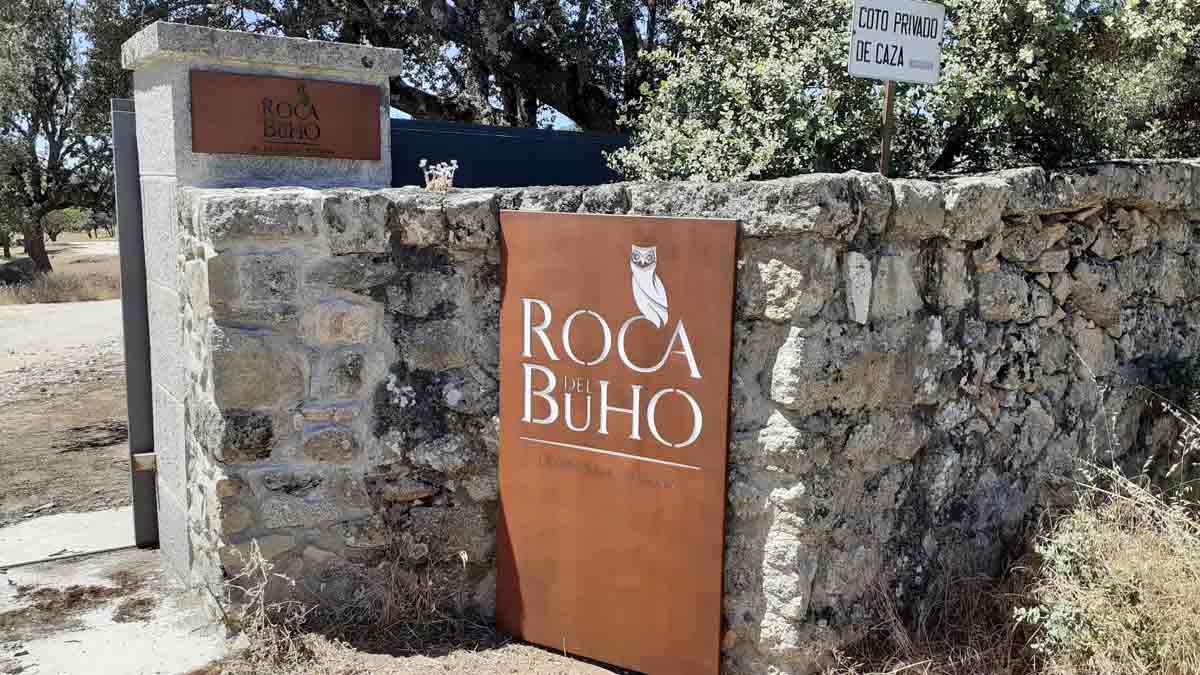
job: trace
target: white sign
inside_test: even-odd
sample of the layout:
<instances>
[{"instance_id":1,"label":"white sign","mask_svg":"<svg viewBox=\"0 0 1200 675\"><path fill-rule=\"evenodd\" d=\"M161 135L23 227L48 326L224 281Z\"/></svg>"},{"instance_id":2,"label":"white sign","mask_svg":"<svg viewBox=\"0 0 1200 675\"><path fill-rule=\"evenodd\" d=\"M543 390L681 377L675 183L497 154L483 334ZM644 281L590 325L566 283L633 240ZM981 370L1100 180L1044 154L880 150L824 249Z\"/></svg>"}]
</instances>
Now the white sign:
<instances>
[{"instance_id":1,"label":"white sign","mask_svg":"<svg viewBox=\"0 0 1200 675\"><path fill-rule=\"evenodd\" d=\"M936 84L940 79L941 49L944 34L945 10L943 5L913 0L855 0L851 20L851 31L849 73L857 77L927 84Z\"/></svg>"}]
</instances>

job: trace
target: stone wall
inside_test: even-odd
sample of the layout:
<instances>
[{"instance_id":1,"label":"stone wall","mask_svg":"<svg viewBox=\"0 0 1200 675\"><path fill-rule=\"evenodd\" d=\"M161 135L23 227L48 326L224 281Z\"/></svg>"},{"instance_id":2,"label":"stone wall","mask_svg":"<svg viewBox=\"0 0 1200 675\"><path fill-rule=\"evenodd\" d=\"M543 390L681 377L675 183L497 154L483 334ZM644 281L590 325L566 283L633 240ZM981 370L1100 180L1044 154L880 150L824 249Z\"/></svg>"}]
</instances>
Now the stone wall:
<instances>
[{"instance_id":1,"label":"stone wall","mask_svg":"<svg viewBox=\"0 0 1200 675\"><path fill-rule=\"evenodd\" d=\"M503 209L738 218L740 224L732 402L723 643L727 673L805 673L832 646L853 638L872 622L874 590L887 587L905 612L920 608L924 591L942 569L968 574L998 572L1037 514L1069 500L1078 459L1096 457L1139 466L1146 456L1170 452L1177 430L1137 385L1155 382L1198 347L1200 162L1100 165L1059 175L1032 168L934 183L855 173L736 184L665 183L431 193L415 188L376 190L333 189L185 190L180 198L181 376L186 382L182 433L186 447L185 473L193 583L210 583L238 567L236 552L254 541L286 572L310 587L346 580L346 568L368 566L386 557L457 568L463 605L488 614L494 603L494 528L497 508L498 212Z\"/></svg>"}]
</instances>

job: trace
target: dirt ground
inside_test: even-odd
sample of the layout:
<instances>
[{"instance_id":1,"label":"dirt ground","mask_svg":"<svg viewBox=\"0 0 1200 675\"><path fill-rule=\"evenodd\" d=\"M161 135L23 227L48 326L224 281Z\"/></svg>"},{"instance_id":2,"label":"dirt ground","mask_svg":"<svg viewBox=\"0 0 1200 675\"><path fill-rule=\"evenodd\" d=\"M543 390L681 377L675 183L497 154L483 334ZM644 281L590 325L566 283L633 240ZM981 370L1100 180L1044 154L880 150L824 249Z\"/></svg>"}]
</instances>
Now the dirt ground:
<instances>
[{"instance_id":1,"label":"dirt ground","mask_svg":"<svg viewBox=\"0 0 1200 675\"><path fill-rule=\"evenodd\" d=\"M5 470L0 473L0 527L25 519L57 513L96 511L124 505L130 502L125 399L119 301L0 307L0 458ZM89 239L83 234L66 233L48 247L55 267L63 273L120 275L115 239Z\"/></svg>"},{"instance_id":2,"label":"dirt ground","mask_svg":"<svg viewBox=\"0 0 1200 675\"><path fill-rule=\"evenodd\" d=\"M65 386L42 397L17 397L15 401L0 405L0 456L5 468L0 474L0 528L26 518L58 513L96 511L129 504L130 498L124 380L122 375L108 373L94 381Z\"/></svg>"}]
</instances>

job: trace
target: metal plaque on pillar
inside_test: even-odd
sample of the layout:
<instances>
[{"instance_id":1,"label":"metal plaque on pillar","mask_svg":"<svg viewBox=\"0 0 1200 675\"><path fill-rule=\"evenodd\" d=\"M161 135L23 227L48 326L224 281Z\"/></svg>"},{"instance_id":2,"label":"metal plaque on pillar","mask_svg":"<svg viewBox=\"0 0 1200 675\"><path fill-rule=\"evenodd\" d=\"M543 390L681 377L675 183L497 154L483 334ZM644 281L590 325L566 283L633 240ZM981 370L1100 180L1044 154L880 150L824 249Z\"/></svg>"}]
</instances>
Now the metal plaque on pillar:
<instances>
[{"instance_id":1,"label":"metal plaque on pillar","mask_svg":"<svg viewBox=\"0 0 1200 675\"><path fill-rule=\"evenodd\" d=\"M381 157L381 110L383 95L381 87L319 80L236 74L197 70L190 73L192 128L192 151L199 153L210 153L378 161Z\"/></svg>"},{"instance_id":2,"label":"metal plaque on pillar","mask_svg":"<svg viewBox=\"0 0 1200 675\"><path fill-rule=\"evenodd\" d=\"M500 514L498 550L497 619L501 629L534 643L655 675L716 675L719 668L723 538L736 234L736 221L502 211L504 281L501 314L500 375Z\"/></svg>"}]
</instances>

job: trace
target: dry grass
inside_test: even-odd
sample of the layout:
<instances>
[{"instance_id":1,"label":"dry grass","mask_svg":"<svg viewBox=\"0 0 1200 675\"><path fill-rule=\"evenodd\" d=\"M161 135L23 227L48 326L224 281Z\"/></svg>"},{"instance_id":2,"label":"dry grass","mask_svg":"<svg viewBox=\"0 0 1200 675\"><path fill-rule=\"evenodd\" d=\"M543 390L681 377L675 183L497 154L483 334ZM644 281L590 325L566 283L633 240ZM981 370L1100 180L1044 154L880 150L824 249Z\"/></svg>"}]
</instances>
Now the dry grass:
<instances>
[{"instance_id":1,"label":"dry grass","mask_svg":"<svg viewBox=\"0 0 1200 675\"><path fill-rule=\"evenodd\" d=\"M456 648L478 649L495 646L506 641L486 622L478 619L469 608L469 597L463 590L470 587L466 555L445 560L428 560L413 564L399 550L384 556L385 563L369 567L354 566L338 570L336 583L322 583L322 587L306 589L315 607L308 625L326 635L372 651L403 655L452 650Z\"/></svg>"},{"instance_id":2,"label":"dry grass","mask_svg":"<svg viewBox=\"0 0 1200 675\"><path fill-rule=\"evenodd\" d=\"M1127 673L1200 674L1200 522L1194 517L1193 504L1180 500L1168 501L1138 483L1106 469L1107 487L1090 487L1089 501L1057 523L1037 547L1044 564L1030 594L1034 606L1023 614L1025 620L1039 629L1034 647L1048 658L1045 672L1054 675L1123 675Z\"/></svg>"},{"instance_id":3,"label":"dry grass","mask_svg":"<svg viewBox=\"0 0 1200 675\"><path fill-rule=\"evenodd\" d=\"M1036 658L1029 648L1030 630L1017 622L1013 614L1026 600L1025 588L1030 578L1030 568L1016 565L1003 580L960 577L946 572L931 591L923 612L907 621L900 616L890 595L881 591L878 595L878 612L883 618L862 641L835 655L836 664L825 675L890 675L894 673L917 675L1033 675L1038 672Z\"/></svg>"},{"instance_id":4,"label":"dry grass","mask_svg":"<svg viewBox=\"0 0 1200 675\"><path fill-rule=\"evenodd\" d=\"M25 284L11 285L0 285L0 305L73 302L116 299L120 297L120 258L114 255L92 255L82 254L78 246L89 242L83 234L72 233L61 236L59 242L47 245L54 272ZM0 258L0 266L8 262Z\"/></svg>"},{"instance_id":5,"label":"dry grass","mask_svg":"<svg viewBox=\"0 0 1200 675\"><path fill-rule=\"evenodd\" d=\"M120 297L120 281L119 274L114 276L102 274L75 274L60 272L52 272L29 283L9 286L0 286L0 305L77 302L115 299Z\"/></svg>"},{"instance_id":6,"label":"dry grass","mask_svg":"<svg viewBox=\"0 0 1200 675\"><path fill-rule=\"evenodd\" d=\"M465 587L466 563L458 558L446 561L429 561L412 571L401 554L387 556L383 564L368 568L350 567L341 569L315 588L296 588L292 580L273 572L273 565L262 557L255 543L239 574L227 582L224 592L227 626L247 636L249 646L244 652L213 667L209 672L225 675L371 675L381 673L408 675L431 672L429 662L418 654L448 654L460 650L453 658L468 659L475 650L501 647L508 641L488 624L472 617L466 609ZM293 592L311 602L273 601L268 598ZM462 675L491 672L478 664L462 671Z\"/></svg>"}]
</instances>

